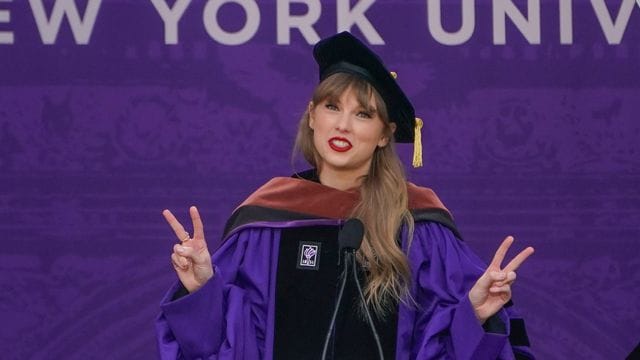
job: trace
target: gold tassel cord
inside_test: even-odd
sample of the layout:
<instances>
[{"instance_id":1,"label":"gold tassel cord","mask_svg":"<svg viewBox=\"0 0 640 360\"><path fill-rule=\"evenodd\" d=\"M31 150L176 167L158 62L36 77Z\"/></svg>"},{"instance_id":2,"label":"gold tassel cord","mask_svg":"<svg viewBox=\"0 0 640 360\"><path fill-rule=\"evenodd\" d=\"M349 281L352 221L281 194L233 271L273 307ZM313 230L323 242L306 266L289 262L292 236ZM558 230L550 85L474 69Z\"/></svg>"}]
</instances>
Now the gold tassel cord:
<instances>
[{"instance_id":1,"label":"gold tassel cord","mask_svg":"<svg viewBox=\"0 0 640 360\"><path fill-rule=\"evenodd\" d=\"M414 145L414 152L412 165L415 168L421 167L423 165L422 158L422 147L421 134L421 130L423 126L423 121L419 118L415 118Z\"/></svg>"}]
</instances>

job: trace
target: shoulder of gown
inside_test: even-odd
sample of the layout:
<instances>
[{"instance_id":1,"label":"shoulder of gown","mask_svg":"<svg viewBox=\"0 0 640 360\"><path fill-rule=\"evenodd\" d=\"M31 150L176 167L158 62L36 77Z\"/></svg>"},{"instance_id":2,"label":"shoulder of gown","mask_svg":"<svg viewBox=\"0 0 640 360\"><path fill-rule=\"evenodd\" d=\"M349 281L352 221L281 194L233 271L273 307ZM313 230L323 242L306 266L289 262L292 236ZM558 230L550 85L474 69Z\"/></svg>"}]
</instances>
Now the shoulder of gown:
<instances>
[{"instance_id":1,"label":"shoulder of gown","mask_svg":"<svg viewBox=\"0 0 640 360\"><path fill-rule=\"evenodd\" d=\"M328 187L317 182L295 177L276 177L267 182L253 193L239 206L235 209L226 224L223 234L223 240L236 230L250 224L258 224L262 226L315 219L324 219L343 220L348 218L360 198L359 192L355 189L344 191ZM409 208L416 222L425 221L431 221L441 223L452 231L460 239L460 234L449 211L440 200L433 190L407 182L407 188L409 199Z\"/></svg>"}]
</instances>

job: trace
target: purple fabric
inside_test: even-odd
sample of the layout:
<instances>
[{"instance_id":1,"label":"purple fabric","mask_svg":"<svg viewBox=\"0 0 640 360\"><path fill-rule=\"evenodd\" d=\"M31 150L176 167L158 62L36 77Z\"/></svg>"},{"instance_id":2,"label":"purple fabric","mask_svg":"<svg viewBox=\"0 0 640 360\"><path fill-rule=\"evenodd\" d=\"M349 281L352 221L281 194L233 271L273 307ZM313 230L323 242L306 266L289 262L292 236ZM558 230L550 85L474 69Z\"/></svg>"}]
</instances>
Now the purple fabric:
<instances>
[{"instance_id":1,"label":"purple fabric","mask_svg":"<svg viewBox=\"0 0 640 360\"><path fill-rule=\"evenodd\" d=\"M413 274L412 293L418 305L418 310L402 306L399 316L399 321L397 355L397 359L437 359L444 358L467 359L510 359L514 357L512 350L507 346L507 336L489 333L485 333L473 314L467 295L468 291L484 271L485 265L468 247L465 243L456 239L450 231L441 225L433 223L416 224L413 240L409 248L409 258ZM498 315L508 327L507 312L503 309Z\"/></svg>"},{"instance_id":2,"label":"purple fabric","mask_svg":"<svg viewBox=\"0 0 640 360\"><path fill-rule=\"evenodd\" d=\"M450 330L456 359L484 359L491 360L500 358L503 359L512 359L514 355L510 348L505 346L508 342L509 326L509 319L504 309L499 311L498 315L502 322L507 326L507 330L505 334L498 334L486 332L475 323L477 320L468 296L464 296L460 301L455 311Z\"/></svg>"},{"instance_id":3,"label":"purple fabric","mask_svg":"<svg viewBox=\"0 0 640 360\"><path fill-rule=\"evenodd\" d=\"M220 359L272 359L274 333L274 295L278 248L280 231L277 227L247 227L233 234L212 256L217 271L215 277L199 290L175 301L170 300L177 287L173 285L162 301L162 312L158 319L157 332L160 353L163 359L175 359L181 355L187 358ZM397 359L439 359L443 358L468 359L513 359L513 353L507 343L507 335L486 333L476 320L467 296L468 290L483 271L484 264L446 228L436 223L418 223L416 227L409 254L413 275L412 295L416 302L416 306L401 305L398 317ZM508 325L508 315L503 309L499 316ZM302 221L306 226L310 221Z\"/></svg>"},{"instance_id":4,"label":"purple fabric","mask_svg":"<svg viewBox=\"0 0 640 360\"><path fill-rule=\"evenodd\" d=\"M216 269L214 278L196 292L172 302L168 302L178 286L173 286L162 301L162 312L156 324L160 356L164 359L174 359L181 355L187 358L221 359L246 359L271 358L273 339L273 331L268 330L274 328L274 305L273 301L280 230L268 228L249 228L231 236L212 256ZM224 308L217 307L222 303Z\"/></svg>"}]
</instances>

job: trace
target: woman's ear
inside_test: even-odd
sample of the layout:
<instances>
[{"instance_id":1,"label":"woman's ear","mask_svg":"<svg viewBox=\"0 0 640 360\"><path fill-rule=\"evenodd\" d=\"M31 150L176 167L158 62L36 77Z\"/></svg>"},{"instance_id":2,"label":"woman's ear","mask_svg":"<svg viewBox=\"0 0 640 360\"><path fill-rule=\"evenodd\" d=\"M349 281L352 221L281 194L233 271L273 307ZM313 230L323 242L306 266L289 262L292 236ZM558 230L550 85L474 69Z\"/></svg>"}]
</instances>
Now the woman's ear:
<instances>
[{"instance_id":1,"label":"woman's ear","mask_svg":"<svg viewBox=\"0 0 640 360\"><path fill-rule=\"evenodd\" d=\"M377 145L381 148L385 147L389 142L389 137L387 136L383 136L379 141Z\"/></svg>"},{"instance_id":2,"label":"woman's ear","mask_svg":"<svg viewBox=\"0 0 640 360\"><path fill-rule=\"evenodd\" d=\"M380 140L378 144L379 147L385 147L389 142L391 137L384 135ZM396 124L392 122L393 123L389 123L389 127L392 135L395 133L396 129Z\"/></svg>"}]
</instances>

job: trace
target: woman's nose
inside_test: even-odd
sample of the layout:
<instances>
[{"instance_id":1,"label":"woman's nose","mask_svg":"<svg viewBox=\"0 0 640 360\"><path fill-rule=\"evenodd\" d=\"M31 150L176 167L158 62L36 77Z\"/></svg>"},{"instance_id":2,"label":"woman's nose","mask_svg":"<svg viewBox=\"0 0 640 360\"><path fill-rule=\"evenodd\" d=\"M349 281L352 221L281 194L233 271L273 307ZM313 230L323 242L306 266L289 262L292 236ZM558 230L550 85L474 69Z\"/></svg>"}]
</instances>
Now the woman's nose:
<instances>
[{"instance_id":1,"label":"woman's nose","mask_svg":"<svg viewBox=\"0 0 640 360\"><path fill-rule=\"evenodd\" d=\"M337 130L341 132L349 132L351 127L349 115L345 113L341 114L340 115L336 121L336 130Z\"/></svg>"}]
</instances>

